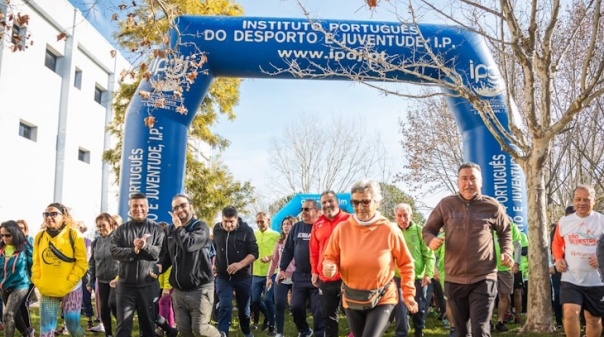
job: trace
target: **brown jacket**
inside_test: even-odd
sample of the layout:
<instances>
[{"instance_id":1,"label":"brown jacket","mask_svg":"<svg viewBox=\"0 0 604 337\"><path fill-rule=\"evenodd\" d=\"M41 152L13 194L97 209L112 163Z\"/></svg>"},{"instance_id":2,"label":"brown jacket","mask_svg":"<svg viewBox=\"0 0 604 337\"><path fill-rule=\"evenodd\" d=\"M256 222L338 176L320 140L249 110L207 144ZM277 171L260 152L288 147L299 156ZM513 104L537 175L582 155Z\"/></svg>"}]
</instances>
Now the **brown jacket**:
<instances>
[{"instance_id":1,"label":"brown jacket","mask_svg":"<svg viewBox=\"0 0 604 337\"><path fill-rule=\"evenodd\" d=\"M478 194L473 200L467 201L458 194L443 198L432 212L423 228L422 235L427 245L438 235L440 229L444 226L445 240L445 269L446 281L461 284L470 284L487 279L497 280L497 258L494 243L493 231L495 231L501 248L501 254L513 254L513 247L510 224L504 208L493 198Z\"/></svg>"}]
</instances>

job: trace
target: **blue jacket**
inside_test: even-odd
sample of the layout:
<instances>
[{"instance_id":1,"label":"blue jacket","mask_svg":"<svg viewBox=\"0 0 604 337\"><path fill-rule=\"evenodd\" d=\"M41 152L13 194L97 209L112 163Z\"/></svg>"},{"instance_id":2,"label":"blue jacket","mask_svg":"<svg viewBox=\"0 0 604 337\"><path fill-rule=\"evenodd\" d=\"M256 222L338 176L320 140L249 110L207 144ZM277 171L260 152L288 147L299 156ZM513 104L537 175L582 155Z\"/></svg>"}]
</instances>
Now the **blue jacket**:
<instances>
[{"instance_id":1,"label":"blue jacket","mask_svg":"<svg viewBox=\"0 0 604 337\"><path fill-rule=\"evenodd\" d=\"M302 220L293 226L288 236L284 246L280 262L280 270L286 270L290 262L295 258L296 268L292 276L292 280L296 281L310 281L312 271L310 261L310 238L313 225L304 223Z\"/></svg>"},{"instance_id":2,"label":"blue jacket","mask_svg":"<svg viewBox=\"0 0 604 337\"><path fill-rule=\"evenodd\" d=\"M5 247L0 248L0 289L4 290L23 289L29 289L31 273L33 248L29 243L25 245L25 250L21 252L16 252L9 258L5 257Z\"/></svg>"}]
</instances>

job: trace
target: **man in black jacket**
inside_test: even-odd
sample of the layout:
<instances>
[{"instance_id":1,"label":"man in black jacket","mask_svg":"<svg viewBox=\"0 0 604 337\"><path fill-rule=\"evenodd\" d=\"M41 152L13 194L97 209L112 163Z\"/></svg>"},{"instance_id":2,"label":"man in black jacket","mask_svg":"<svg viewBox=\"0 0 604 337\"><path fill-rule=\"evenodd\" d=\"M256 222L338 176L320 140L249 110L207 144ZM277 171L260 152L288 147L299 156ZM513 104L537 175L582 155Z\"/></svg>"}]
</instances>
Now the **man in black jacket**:
<instances>
[{"instance_id":1,"label":"man in black jacket","mask_svg":"<svg viewBox=\"0 0 604 337\"><path fill-rule=\"evenodd\" d=\"M136 310L138 318L141 337L154 337L154 329L157 312L155 308L155 302L159 294L159 282L150 275L159 256L164 237L163 229L153 221L147 218L149 207L147 196L138 193L131 196L129 202L131 220L120 226L115 230L112 239L110 249L112 257L119 262L116 296L117 322L116 337L131 337L134 312ZM175 329L169 329L167 334L171 337L176 336L177 332Z\"/></svg>"},{"instance_id":2,"label":"man in black jacket","mask_svg":"<svg viewBox=\"0 0 604 337\"><path fill-rule=\"evenodd\" d=\"M191 207L191 200L185 195L179 194L172 198L172 210L171 215L173 224L164 242L159 262L162 272L172 267L169 278L173 291L172 296L175 318L178 329L182 337L219 337L224 336L210 322L214 297L214 278L210 253L212 249L209 226L204 222L196 219Z\"/></svg>"},{"instance_id":3,"label":"man in black jacket","mask_svg":"<svg viewBox=\"0 0 604 337\"><path fill-rule=\"evenodd\" d=\"M251 272L251 265L259 254L257 242L252 229L239 217L236 208L227 205L222 212L222 222L216 224L213 231L216 250L215 268L216 272L216 288L219 299L218 318L218 329L227 336L232 318L232 295L234 290L238 312L240 328L246 337L253 337L250 327L250 314Z\"/></svg>"}]
</instances>

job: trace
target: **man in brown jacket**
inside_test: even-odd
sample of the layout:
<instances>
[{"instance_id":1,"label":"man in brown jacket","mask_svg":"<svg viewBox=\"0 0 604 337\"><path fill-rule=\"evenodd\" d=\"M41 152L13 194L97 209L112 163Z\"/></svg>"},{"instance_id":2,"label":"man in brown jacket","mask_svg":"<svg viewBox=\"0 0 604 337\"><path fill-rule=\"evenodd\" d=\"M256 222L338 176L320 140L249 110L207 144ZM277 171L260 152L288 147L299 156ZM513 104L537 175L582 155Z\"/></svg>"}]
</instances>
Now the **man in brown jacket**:
<instances>
[{"instance_id":1,"label":"man in brown jacket","mask_svg":"<svg viewBox=\"0 0 604 337\"><path fill-rule=\"evenodd\" d=\"M497 262L492 232L497 232L497 239L501 248L501 264L511 267L513 263L513 248L510 224L504 208L493 198L481 194L482 180L480 167L474 163L463 163L458 170L458 183L459 193L442 199L430 215L422 231L423 239L431 249L436 250L445 242L445 293L449 300L456 329L456 336L466 336L468 332L468 323L471 322L471 335L476 336L490 336L490 321L497 292ZM444 228L445 237L437 237L440 228Z\"/></svg>"}]
</instances>

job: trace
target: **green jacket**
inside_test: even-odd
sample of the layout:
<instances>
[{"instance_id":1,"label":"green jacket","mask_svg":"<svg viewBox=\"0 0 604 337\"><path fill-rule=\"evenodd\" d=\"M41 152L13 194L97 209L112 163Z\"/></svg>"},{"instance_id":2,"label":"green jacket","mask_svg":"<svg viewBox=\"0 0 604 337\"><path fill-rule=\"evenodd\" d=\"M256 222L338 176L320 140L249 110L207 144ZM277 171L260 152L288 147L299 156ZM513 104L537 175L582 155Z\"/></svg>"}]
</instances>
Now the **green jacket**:
<instances>
[{"instance_id":1,"label":"green jacket","mask_svg":"<svg viewBox=\"0 0 604 337\"><path fill-rule=\"evenodd\" d=\"M260 262L261 258L268 256L272 256L275 245L278 239L280 234L276 231L270 228L263 232L259 230L255 230L254 233L258 247L259 253L258 258L253 263L253 269L252 274L255 276L267 277L268 269L269 271L270 261L267 263Z\"/></svg>"},{"instance_id":2,"label":"green jacket","mask_svg":"<svg viewBox=\"0 0 604 337\"><path fill-rule=\"evenodd\" d=\"M433 279L436 259L434 253L424 242L422 236L422 227L412 222L406 230L400 229L403 235L407 246L414 260L415 272L416 279L422 279L425 275ZM398 269L395 272L395 277L400 277Z\"/></svg>"},{"instance_id":3,"label":"green jacket","mask_svg":"<svg viewBox=\"0 0 604 337\"><path fill-rule=\"evenodd\" d=\"M514 255L513 257L514 261L520 265L521 247L521 233L516 224L510 221L512 236L512 240L514 247ZM512 268L501 265L501 258L500 247L497 238L497 232L493 231L495 246L497 262L497 271L508 271Z\"/></svg>"}]
</instances>

